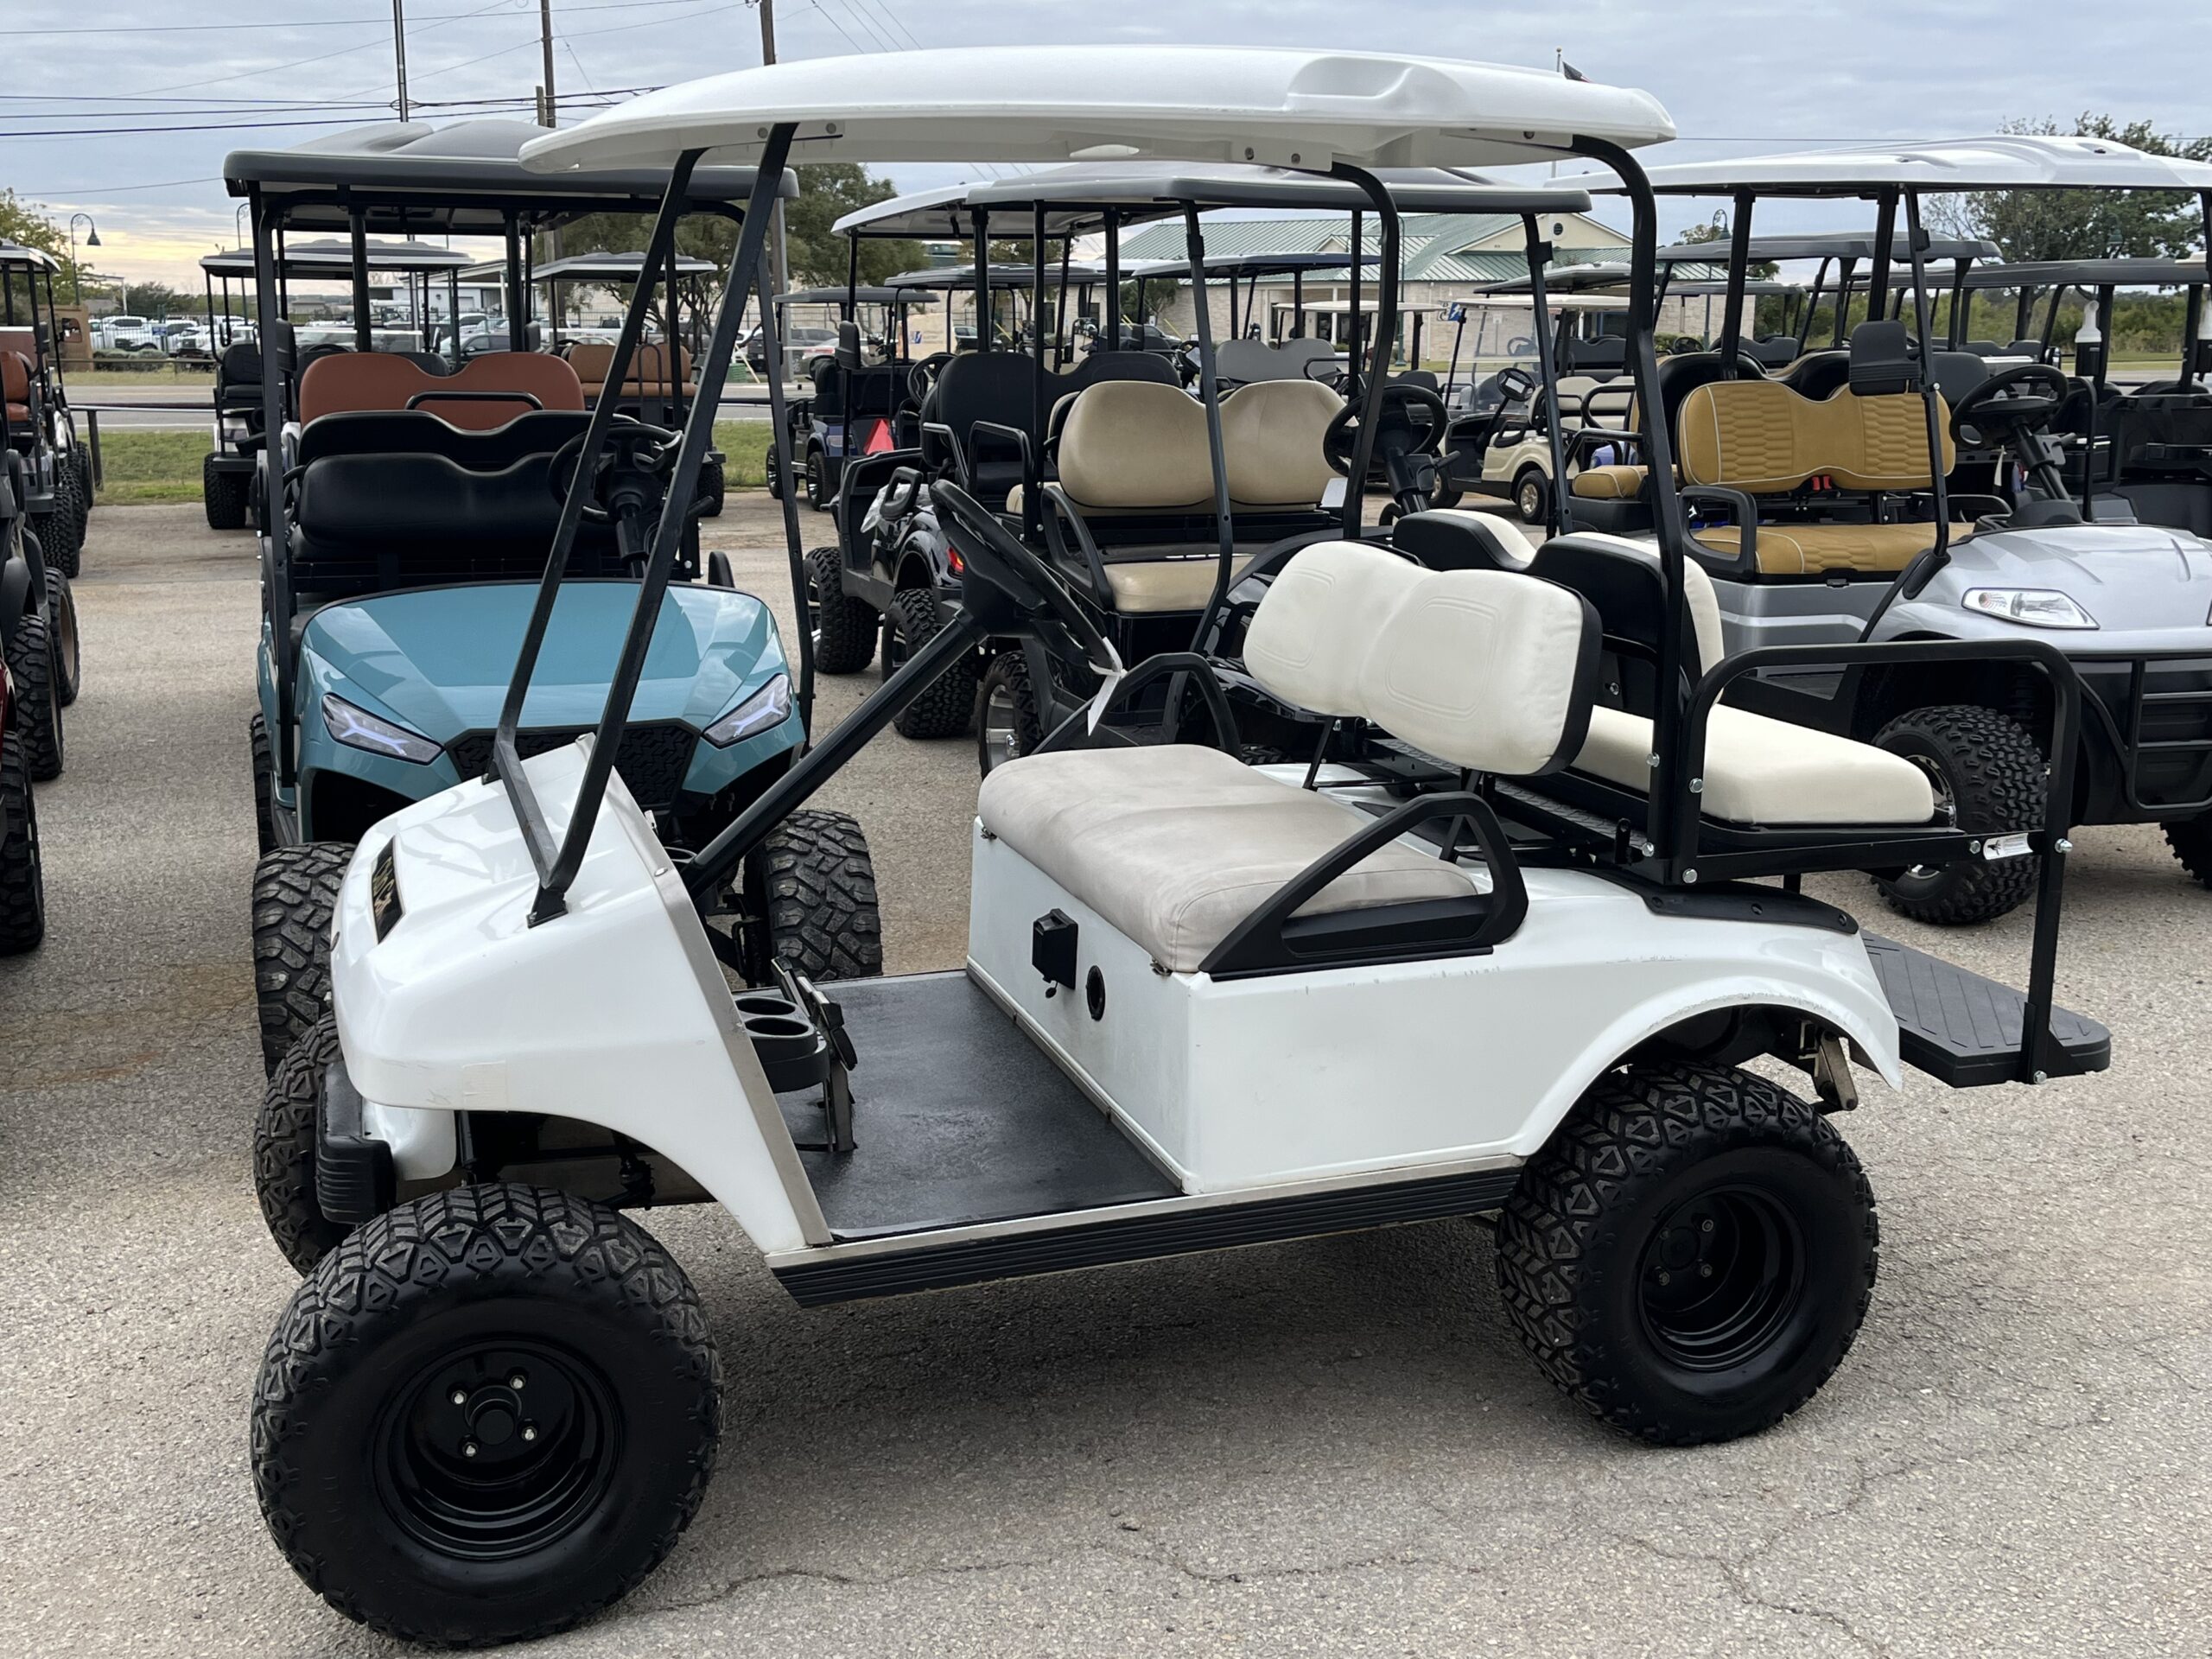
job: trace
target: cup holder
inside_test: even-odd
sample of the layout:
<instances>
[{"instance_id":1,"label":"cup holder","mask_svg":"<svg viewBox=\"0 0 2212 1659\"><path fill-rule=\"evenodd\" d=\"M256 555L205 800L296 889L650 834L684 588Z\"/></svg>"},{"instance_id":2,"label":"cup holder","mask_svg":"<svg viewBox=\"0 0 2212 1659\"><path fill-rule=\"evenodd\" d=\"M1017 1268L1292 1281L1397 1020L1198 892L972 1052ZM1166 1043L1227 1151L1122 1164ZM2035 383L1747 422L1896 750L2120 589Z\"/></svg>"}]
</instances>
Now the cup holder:
<instances>
[{"instance_id":1,"label":"cup holder","mask_svg":"<svg viewBox=\"0 0 2212 1659\"><path fill-rule=\"evenodd\" d=\"M780 1093L804 1089L821 1082L828 1074L830 1049L804 1010L790 998L773 992L753 992L734 999L743 1027L774 1090Z\"/></svg>"}]
</instances>

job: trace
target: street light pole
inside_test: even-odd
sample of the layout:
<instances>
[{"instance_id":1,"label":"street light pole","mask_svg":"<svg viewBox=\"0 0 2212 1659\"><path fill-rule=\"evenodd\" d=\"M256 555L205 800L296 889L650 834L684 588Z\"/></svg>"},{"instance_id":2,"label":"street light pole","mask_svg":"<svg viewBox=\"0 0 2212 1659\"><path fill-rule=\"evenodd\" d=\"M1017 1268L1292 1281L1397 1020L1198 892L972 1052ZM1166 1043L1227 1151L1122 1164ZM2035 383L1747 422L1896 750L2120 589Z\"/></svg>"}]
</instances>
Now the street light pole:
<instances>
[{"instance_id":1,"label":"street light pole","mask_svg":"<svg viewBox=\"0 0 2212 1659\"><path fill-rule=\"evenodd\" d=\"M95 222L90 214L80 212L72 214L69 222L72 257L73 304L82 304L81 285L82 269L77 260L76 221L80 219L85 220L88 232L86 245L88 249L96 249L101 245Z\"/></svg>"},{"instance_id":2,"label":"street light pole","mask_svg":"<svg viewBox=\"0 0 2212 1659\"><path fill-rule=\"evenodd\" d=\"M410 113L404 39L404 0L393 0L398 120L404 124L409 120Z\"/></svg>"}]
</instances>

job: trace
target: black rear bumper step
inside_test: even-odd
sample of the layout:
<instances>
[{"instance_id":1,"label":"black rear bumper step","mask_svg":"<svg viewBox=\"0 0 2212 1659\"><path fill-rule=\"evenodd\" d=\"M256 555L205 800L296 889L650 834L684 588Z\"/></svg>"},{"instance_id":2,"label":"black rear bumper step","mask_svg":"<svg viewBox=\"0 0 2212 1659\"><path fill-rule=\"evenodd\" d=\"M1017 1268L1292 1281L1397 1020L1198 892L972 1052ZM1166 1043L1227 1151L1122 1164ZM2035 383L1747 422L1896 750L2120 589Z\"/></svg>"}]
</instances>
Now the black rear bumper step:
<instances>
[{"instance_id":1,"label":"black rear bumper step","mask_svg":"<svg viewBox=\"0 0 2212 1659\"><path fill-rule=\"evenodd\" d=\"M2025 995L2012 988L1904 944L1870 932L1862 935L1868 954L1899 1025L1901 1054L1905 1062L1955 1089L2024 1080L2020 1070ZM2108 1030L2093 1020L2054 1007L2050 1023L2058 1055L2054 1071L2064 1075L2103 1071L2110 1063L2111 1040Z\"/></svg>"}]
</instances>

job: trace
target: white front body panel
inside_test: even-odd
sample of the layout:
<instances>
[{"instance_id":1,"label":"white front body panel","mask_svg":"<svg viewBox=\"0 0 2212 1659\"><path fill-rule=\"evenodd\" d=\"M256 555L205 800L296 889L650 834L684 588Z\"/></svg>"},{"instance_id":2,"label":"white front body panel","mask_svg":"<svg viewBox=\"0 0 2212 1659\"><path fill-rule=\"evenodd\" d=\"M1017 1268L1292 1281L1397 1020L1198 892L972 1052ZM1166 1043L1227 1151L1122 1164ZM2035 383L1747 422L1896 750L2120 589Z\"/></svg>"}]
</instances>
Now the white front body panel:
<instances>
[{"instance_id":1,"label":"white front body panel","mask_svg":"<svg viewBox=\"0 0 2212 1659\"><path fill-rule=\"evenodd\" d=\"M1190 1192L1223 1191L1536 1152L1590 1083L1643 1039L1700 1012L1760 1004L1802 1010L1847 1034L1893 1087L1902 1080L1895 1021L1859 938L1807 927L1657 917L1632 893L1585 872L1529 870L1529 914L1517 934L1488 955L1214 982L1205 974L1162 974L1136 945L980 825L974 843L969 966ZM1056 907L1078 923L1077 988L1052 995L1030 961L1033 923ZM1104 1014L1091 1017L1084 987L1094 967L1104 980Z\"/></svg>"},{"instance_id":2,"label":"white front body panel","mask_svg":"<svg viewBox=\"0 0 2212 1659\"><path fill-rule=\"evenodd\" d=\"M426 799L380 823L364 838L340 893L332 953L333 998L348 1075L366 1102L364 1128L391 1142L403 1177L434 1179L453 1165L452 1112L527 1111L594 1123L635 1139L671 1159L728 1207L762 1250L792 1249L825 1236L803 1225L783 1175L797 1160L696 915L668 857L616 773L564 914L533 927L527 922L537 881L511 805L501 788L475 781ZM586 750L581 742L524 763L557 836L576 791ZM402 913L379 942L371 899L372 872L390 843Z\"/></svg>"}]
</instances>

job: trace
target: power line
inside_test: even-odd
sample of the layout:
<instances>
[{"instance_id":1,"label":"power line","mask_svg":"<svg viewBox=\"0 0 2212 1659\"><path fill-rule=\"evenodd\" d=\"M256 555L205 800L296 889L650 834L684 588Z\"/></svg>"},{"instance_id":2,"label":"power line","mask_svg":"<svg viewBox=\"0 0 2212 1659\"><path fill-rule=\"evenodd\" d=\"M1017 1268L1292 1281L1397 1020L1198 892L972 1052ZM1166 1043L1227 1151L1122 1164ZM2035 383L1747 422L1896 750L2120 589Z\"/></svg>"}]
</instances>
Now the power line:
<instances>
[{"instance_id":1,"label":"power line","mask_svg":"<svg viewBox=\"0 0 2212 1659\"><path fill-rule=\"evenodd\" d=\"M274 22L156 25L132 23L127 31L134 35L162 33L252 31L345 27L389 26L388 16L375 16L353 18L287 20ZM605 3L563 6L564 16L593 12L643 10L694 3L696 0L631 0L631 3ZM102 35L112 38L118 31L112 26L9 29L10 39L51 36ZM437 14L416 20L426 27L481 16L481 11L449 14Z\"/></svg>"}]
</instances>

